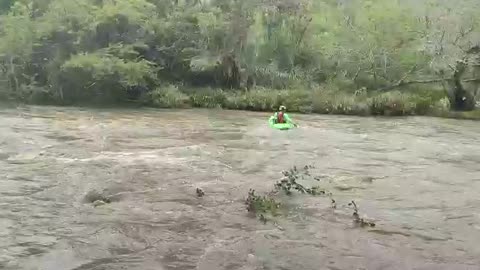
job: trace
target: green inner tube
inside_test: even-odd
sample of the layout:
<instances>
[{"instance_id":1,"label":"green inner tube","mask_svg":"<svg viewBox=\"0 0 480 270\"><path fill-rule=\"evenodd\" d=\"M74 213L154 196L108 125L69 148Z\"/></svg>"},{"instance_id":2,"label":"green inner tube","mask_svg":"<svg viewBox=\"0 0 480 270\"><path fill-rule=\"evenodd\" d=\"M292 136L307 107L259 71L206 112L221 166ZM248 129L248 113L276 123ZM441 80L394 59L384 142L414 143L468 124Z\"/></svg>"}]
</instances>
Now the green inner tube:
<instances>
[{"instance_id":1,"label":"green inner tube","mask_svg":"<svg viewBox=\"0 0 480 270\"><path fill-rule=\"evenodd\" d=\"M295 127L294 124L290 123L274 123L274 122L272 118L270 118L269 121L268 121L271 128L282 130L286 130L291 129Z\"/></svg>"}]
</instances>

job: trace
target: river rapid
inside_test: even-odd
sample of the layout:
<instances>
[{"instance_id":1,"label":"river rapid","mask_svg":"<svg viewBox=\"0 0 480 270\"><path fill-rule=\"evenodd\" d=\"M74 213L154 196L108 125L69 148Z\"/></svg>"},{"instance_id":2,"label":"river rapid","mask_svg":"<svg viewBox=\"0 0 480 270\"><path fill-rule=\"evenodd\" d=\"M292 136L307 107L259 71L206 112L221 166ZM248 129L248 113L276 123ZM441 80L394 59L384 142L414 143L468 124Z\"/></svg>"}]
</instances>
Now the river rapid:
<instances>
[{"instance_id":1,"label":"river rapid","mask_svg":"<svg viewBox=\"0 0 480 270\"><path fill-rule=\"evenodd\" d=\"M266 123L268 114L236 111L205 110L89 109L47 107L0 108L0 269L13 270L190 270L229 270L266 269L291 270L410 269L455 270L480 269L480 122L421 117L399 118L374 118L304 115L292 115L300 124L300 128L288 131L271 130ZM282 170L314 164L313 174L322 178L318 184L332 192L338 209L332 209L329 197L297 195L282 199L289 208L285 214L265 224L247 214L244 201L251 187L261 194L271 191L274 183L282 177ZM365 215L377 224L372 228L354 227L348 202L355 200L361 216ZM111 203L95 207L85 199L86 194L95 190L113 196ZM206 195L198 198L195 189L200 187Z\"/></svg>"}]
</instances>

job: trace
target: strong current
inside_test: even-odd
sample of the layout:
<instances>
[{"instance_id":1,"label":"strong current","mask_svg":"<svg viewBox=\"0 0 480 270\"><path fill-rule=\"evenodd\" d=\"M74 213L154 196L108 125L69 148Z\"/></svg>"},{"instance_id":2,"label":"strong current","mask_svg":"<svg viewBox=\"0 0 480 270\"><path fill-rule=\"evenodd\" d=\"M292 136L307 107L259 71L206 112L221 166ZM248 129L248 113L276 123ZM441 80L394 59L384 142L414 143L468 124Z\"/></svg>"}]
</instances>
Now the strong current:
<instances>
[{"instance_id":1,"label":"strong current","mask_svg":"<svg viewBox=\"0 0 480 270\"><path fill-rule=\"evenodd\" d=\"M281 131L270 129L266 122L268 114L232 111L204 110L156 110L138 109L106 110L48 107L24 107L0 109L0 269L13 270L190 270L229 270L266 269L291 270L410 269L455 270L480 269L480 123L434 118L371 118L305 115L292 115L301 124L297 130ZM300 195L288 199L289 212L265 224L247 214L244 202L250 188L260 194L270 192L284 170L314 164L314 173L321 177L320 185L332 192L338 206L332 210L330 198ZM348 203L353 200L358 204L360 215L375 221L374 228L360 228L353 225ZM94 190L114 197L111 203L95 207L84 198ZM196 187L206 192L201 198L196 195Z\"/></svg>"}]
</instances>

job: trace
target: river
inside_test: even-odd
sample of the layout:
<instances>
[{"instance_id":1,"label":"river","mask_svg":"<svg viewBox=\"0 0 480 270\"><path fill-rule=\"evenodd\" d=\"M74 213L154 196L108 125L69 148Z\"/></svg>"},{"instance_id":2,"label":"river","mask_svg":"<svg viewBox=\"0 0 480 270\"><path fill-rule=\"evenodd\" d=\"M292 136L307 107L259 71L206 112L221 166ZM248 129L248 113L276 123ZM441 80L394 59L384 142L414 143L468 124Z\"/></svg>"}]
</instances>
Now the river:
<instances>
[{"instance_id":1,"label":"river","mask_svg":"<svg viewBox=\"0 0 480 270\"><path fill-rule=\"evenodd\" d=\"M217 270L277 269L281 270L356 269L430 269L435 270L480 269L480 124L476 122L422 117L398 118L374 118L304 115L294 115L301 128L288 131L271 130L266 124L266 113L208 110L87 109L47 107L22 107L0 109L0 270L106 270L121 269L144 270ZM315 165L314 173L322 177L321 184L332 192L338 208L332 209L329 198L295 195L286 203L291 208L287 213L265 224L247 214L244 201L251 187L259 193L269 192L284 170L294 166ZM361 228L354 226L348 204L352 199L359 205L360 216L366 215L377 224L372 228ZM93 189L115 196L111 203L95 207L84 199ZM204 190L206 196L196 197L196 187Z\"/></svg>"}]
</instances>

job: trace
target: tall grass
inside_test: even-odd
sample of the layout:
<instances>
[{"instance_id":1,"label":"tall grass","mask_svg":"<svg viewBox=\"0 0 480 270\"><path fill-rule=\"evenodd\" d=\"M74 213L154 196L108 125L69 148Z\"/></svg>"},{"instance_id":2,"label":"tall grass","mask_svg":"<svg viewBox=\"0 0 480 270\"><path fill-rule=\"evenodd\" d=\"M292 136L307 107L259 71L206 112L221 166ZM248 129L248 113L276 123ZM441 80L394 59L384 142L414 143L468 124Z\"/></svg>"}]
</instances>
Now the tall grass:
<instances>
[{"instance_id":1,"label":"tall grass","mask_svg":"<svg viewBox=\"0 0 480 270\"><path fill-rule=\"evenodd\" d=\"M160 87L155 89L150 93L149 97L149 101L148 103L152 106L162 108L184 108L190 106L190 97L180 91L177 86L173 85L169 85L165 87Z\"/></svg>"},{"instance_id":2,"label":"tall grass","mask_svg":"<svg viewBox=\"0 0 480 270\"><path fill-rule=\"evenodd\" d=\"M430 92L413 92L409 91L403 92L398 91L369 93L360 91L354 93L340 91L336 89L317 88L312 90L299 89L283 90L277 90L258 88L247 91L227 91L211 88L187 88L183 89L172 85L158 88L151 92L149 96L150 100L148 104L156 107L167 108L183 108L188 107L211 108L219 108L237 110L264 111L275 111L281 105L285 105L290 112L329 114L354 115L398 116L417 115L436 115L440 116L448 114L450 107L448 98L441 95L425 94Z\"/></svg>"},{"instance_id":3,"label":"tall grass","mask_svg":"<svg viewBox=\"0 0 480 270\"><path fill-rule=\"evenodd\" d=\"M313 91L312 96L312 108L314 113L325 114L333 114L356 115L370 115L370 108L367 103L365 97L361 96L355 96L354 94L331 90L330 89L318 88Z\"/></svg>"},{"instance_id":4,"label":"tall grass","mask_svg":"<svg viewBox=\"0 0 480 270\"><path fill-rule=\"evenodd\" d=\"M307 112L311 110L309 102L310 98L310 93L304 90L269 90L261 88L253 90L235 94L228 96L225 108L232 109L262 111L269 111L276 110L281 105L286 106L290 111L301 112Z\"/></svg>"}]
</instances>

